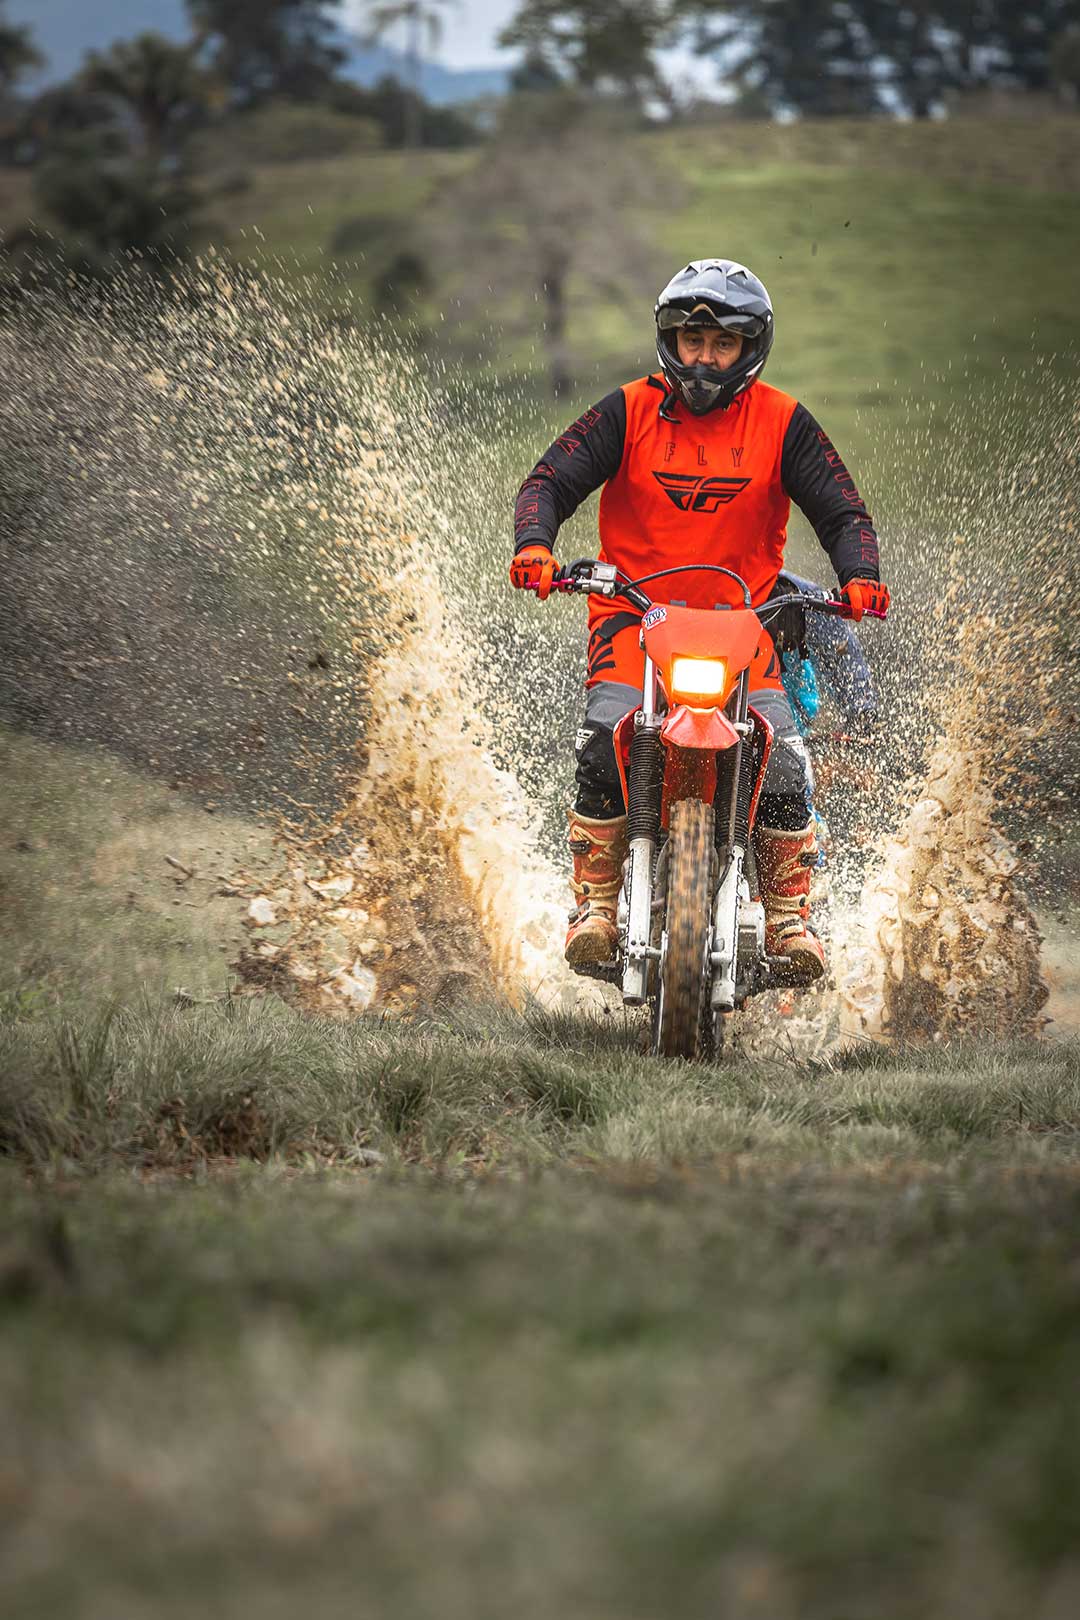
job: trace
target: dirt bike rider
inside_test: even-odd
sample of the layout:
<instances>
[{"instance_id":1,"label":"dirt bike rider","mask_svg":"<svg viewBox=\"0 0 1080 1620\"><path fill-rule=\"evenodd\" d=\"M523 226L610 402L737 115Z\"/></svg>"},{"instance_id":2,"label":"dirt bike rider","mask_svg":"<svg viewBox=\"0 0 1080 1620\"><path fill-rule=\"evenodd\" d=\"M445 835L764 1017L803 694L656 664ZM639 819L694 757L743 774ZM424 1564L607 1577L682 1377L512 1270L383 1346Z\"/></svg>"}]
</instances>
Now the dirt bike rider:
<instances>
[{"instance_id":1,"label":"dirt bike rider","mask_svg":"<svg viewBox=\"0 0 1080 1620\"><path fill-rule=\"evenodd\" d=\"M688 264L662 289L655 308L659 372L618 388L585 413L555 441L523 483L517 498L511 583L547 598L557 566L552 553L559 527L593 491L604 485L599 511L600 555L634 579L666 567L702 561L730 568L746 579L755 608L762 608L778 584L792 499L808 517L833 565L851 618L888 611L889 593L879 581L877 537L867 510L838 452L802 404L759 380L775 336L772 305L763 283L744 266L727 259L705 259ZM626 817L614 751L613 728L640 700L645 656L639 644L640 616L623 602L590 596L585 718L577 736L576 800L570 815L571 887L578 903L569 920L565 957L571 966L612 960L617 944L616 911L626 844ZM771 723L775 737L759 804L755 842L769 954L789 956L798 982L810 984L825 972L824 948L808 927L810 874L817 857L806 750L781 683L779 658L766 632L751 667L751 702ZM654 600L700 608L742 604L734 582L704 572L659 579L647 587Z\"/></svg>"}]
</instances>

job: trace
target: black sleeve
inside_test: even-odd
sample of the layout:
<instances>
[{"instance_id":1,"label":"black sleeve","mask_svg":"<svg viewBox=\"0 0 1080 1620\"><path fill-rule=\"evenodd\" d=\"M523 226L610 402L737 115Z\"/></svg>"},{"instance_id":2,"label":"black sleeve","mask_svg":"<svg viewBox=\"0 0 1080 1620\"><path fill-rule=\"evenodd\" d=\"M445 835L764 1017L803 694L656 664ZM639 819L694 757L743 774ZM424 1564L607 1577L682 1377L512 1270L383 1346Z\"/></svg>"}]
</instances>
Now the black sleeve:
<instances>
[{"instance_id":1,"label":"black sleeve","mask_svg":"<svg viewBox=\"0 0 1080 1620\"><path fill-rule=\"evenodd\" d=\"M878 541L870 516L852 478L835 447L808 411L800 403L795 409L786 432L782 452L781 477L784 490L809 519L834 568L841 586L855 578L880 579Z\"/></svg>"},{"instance_id":2,"label":"black sleeve","mask_svg":"<svg viewBox=\"0 0 1080 1620\"><path fill-rule=\"evenodd\" d=\"M522 484L515 505L515 552L528 543L542 543L553 547L557 531L585 499L615 473L621 464L626 430L626 408L624 392L619 388L588 410L555 441Z\"/></svg>"}]
</instances>

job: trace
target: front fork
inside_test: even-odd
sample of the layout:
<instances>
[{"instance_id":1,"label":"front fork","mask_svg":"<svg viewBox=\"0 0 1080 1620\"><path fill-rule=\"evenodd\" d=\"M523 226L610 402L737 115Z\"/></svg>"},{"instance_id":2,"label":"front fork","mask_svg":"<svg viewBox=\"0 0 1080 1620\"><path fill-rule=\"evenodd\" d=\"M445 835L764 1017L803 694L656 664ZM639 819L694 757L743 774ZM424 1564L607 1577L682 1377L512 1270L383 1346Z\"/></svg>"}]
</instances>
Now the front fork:
<instances>
[{"instance_id":1,"label":"front fork","mask_svg":"<svg viewBox=\"0 0 1080 1620\"><path fill-rule=\"evenodd\" d=\"M650 961L659 957L659 951L651 944L654 879L660 834L663 774L663 745L660 738L661 718L657 711L657 680L654 662L646 656L642 706L635 716L627 783L629 860L627 886L627 928L622 985L623 1003L633 1006L643 1005L647 998Z\"/></svg>"},{"instance_id":2,"label":"front fork","mask_svg":"<svg viewBox=\"0 0 1080 1620\"><path fill-rule=\"evenodd\" d=\"M740 740L719 757L715 805L717 846L721 876L714 902L710 956L712 975L710 1005L713 1013L732 1011L735 1005L739 966L740 916L745 889L744 870L750 834L749 819L754 782L754 760L750 739L753 728L749 718L749 672L744 670L737 686L734 723Z\"/></svg>"},{"instance_id":3,"label":"front fork","mask_svg":"<svg viewBox=\"0 0 1080 1620\"><path fill-rule=\"evenodd\" d=\"M753 726L749 718L749 671L743 671L737 688L734 725L740 740L719 759L716 800L717 845L720 862L721 878L714 902L711 954L712 980L710 1004L714 1013L734 1010L739 967L741 911L746 891L744 871L750 835L750 812L755 776L754 750L751 745Z\"/></svg>"}]
</instances>

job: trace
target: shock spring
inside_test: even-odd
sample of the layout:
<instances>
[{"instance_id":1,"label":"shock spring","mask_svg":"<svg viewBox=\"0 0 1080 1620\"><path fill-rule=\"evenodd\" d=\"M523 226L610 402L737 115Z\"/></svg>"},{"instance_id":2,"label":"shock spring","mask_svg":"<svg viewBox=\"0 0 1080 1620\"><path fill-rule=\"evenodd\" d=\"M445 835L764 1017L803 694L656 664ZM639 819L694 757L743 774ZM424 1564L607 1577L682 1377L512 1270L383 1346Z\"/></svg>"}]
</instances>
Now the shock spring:
<instances>
[{"instance_id":1,"label":"shock spring","mask_svg":"<svg viewBox=\"0 0 1080 1620\"><path fill-rule=\"evenodd\" d=\"M643 837L657 842L660 838L664 750L658 726L645 725L636 728L631 739L629 752L627 837L630 841Z\"/></svg>"}]
</instances>

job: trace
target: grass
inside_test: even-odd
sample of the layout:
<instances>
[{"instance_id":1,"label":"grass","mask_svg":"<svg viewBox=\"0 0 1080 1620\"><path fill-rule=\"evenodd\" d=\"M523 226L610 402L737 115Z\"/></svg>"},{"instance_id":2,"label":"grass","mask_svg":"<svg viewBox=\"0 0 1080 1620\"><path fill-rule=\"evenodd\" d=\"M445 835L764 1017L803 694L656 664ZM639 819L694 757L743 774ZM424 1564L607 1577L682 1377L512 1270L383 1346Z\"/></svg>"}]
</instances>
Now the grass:
<instances>
[{"instance_id":1,"label":"grass","mask_svg":"<svg viewBox=\"0 0 1080 1620\"><path fill-rule=\"evenodd\" d=\"M826 1070L749 1063L727 1070L650 1063L623 1025L483 1008L409 1028L303 1022L282 1009L233 1004L220 1009L109 1008L88 1024L9 1015L0 1060L1 1376L8 1415L0 1441L1 1541L9 1613L55 1615L287 1612L426 1615L884 1617L1067 1613L1076 1599L1080 1338L1072 1259L1080 1201L1080 1055L1075 1045L857 1054Z\"/></svg>"},{"instance_id":2,"label":"grass","mask_svg":"<svg viewBox=\"0 0 1080 1620\"><path fill-rule=\"evenodd\" d=\"M0 775L4 779L5 812L0 844L0 897L5 948L0 970L0 995L25 996L72 1011L78 1004L145 985L155 992L182 987L196 997L223 992L228 978L227 962L243 940L240 904L223 893L221 878L244 866L257 868L269 851L270 836L254 822L217 810L209 814L202 804L135 770L105 750L56 746L0 726Z\"/></svg>"},{"instance_id":3,"label":"grass","mask_svg":"<svg viewBox=\"0 0 1080 1620\"><path fill-rule=\"evenodd\" d=\"M0 1136L6 1152L44 1176L69 1163L80 1170L189 1171L221 1157L304 1166L375 1162L487 1174L531 1171L556 1163L705 1163L723 1157L775 1164L958 1164L966 1160L1071 1166L1080 1158L1080 1067L1076 1042L920 1051L859 1050L823 1069L749 1060L710 1068L656 1063L644 1055L640 1025L613 1017L588 1020L543 1011L480 1010L403 1026L377 1017L340 1021L309 1019L280 1007L233 1000L206 1009L146 1004L120 1011L110 1002L91 1019L57 1018L9 999L0 1049Z\"/></svg>"}]
</instances>

